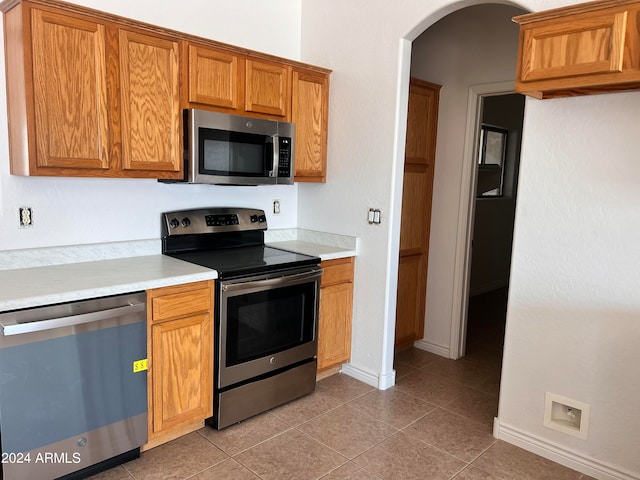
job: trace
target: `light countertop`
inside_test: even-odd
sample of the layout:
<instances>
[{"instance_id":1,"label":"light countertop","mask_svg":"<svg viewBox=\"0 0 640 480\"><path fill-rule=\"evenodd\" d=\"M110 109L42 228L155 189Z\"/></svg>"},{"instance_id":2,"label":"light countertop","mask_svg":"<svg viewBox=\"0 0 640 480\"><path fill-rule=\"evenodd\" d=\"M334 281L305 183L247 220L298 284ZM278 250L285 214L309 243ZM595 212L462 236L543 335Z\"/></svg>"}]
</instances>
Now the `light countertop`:
<instances>
[{"instance_id":1,"label":"light countertop","mask_svg":"<svg viewBox=\"0 0 640 480\"><path fill-rule=\"evenodd\" d=\"M286 240L284 241L279 241L267 242L268 245L277 248L293 251L299 253L320 257L322 261L348 257L355 256L356 252L355 249L340 248L335 246L311 242L299 240Z\"/></svg>"},{"instance_id":2,"label":"light countertop","mask_svg":"<svg viewBox=\"0 0 640 480\"><path fill-rule=\"evenodd\" d=\"M52 304L138 291L217 278L217 272L213 270L166 256L159 254L144 256L44 266L6 270L0 270L0 312L4 311Z\"/></svg>"}]
</instances>

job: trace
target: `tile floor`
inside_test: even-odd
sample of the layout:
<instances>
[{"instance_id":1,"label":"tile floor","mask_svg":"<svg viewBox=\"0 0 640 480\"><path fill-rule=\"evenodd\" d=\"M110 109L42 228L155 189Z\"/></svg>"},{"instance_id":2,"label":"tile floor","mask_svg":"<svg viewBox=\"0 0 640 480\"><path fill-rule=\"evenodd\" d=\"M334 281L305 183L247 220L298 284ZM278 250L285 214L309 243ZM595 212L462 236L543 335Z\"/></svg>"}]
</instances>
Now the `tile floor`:
<instances>
[{"instance_id":1,"label":"tile floor","mask_svg":"<svg viewBox=\"0 0 640 480\"><path fill-rule=\"evenodd\" d=\"M137 459L96 476L91 480L187 480L287 480L321 479L330 480L365 479L543 480L584 479L588 477L496 439L492 436L492 423L497 410L503 328L504 292L475 297L470 305L467 356L455 362L414 348L397 354L395 360L397 375L396 386L382 392L345 375L338 374L319 382L313 394L221 431L216 431L207 427L144 453Z\"/></svg>"}]
</instances>

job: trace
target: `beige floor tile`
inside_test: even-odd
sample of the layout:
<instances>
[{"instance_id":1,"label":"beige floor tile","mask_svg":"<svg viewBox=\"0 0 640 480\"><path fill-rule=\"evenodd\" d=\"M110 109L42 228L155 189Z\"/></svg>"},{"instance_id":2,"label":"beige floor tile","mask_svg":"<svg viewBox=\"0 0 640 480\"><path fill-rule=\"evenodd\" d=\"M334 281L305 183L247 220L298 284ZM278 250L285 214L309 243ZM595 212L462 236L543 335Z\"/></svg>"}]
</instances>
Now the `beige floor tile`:
<instances>
[{"instance_id":1,"label":"beige floor tile","mask_svg":"<svg viewBox=\"0 0 640 480\"><path fill-rule=\"evenodd\" d=\"M123 466L138 480L182 480L206 469L227 459L227 455L196 432L194 432L168 443L142 453L140 458L127 463Z\"/></svg>"},{"instance_id":2,"label":"beige floor tile","mask_svg":"<svg viewBox=\"0 0 640 480\"><path fill-rule=\"evenodd\" d=\"M232 459L228 459L219 464L204 471L189 479L190 480L259 480L259 477L254 474L249 470Z\"/></svg>"},{"instance_id":3,"label":"beige floor tile","mask_svg":"<svg viewBox=\"0 0 640 480\"><path fill-rule=\"evenodd\" d=\"M203 428L198 431L201 435L219 448L228 455L233 456L289 429L289 425L269 413L265 413L228 427L222 430L218 430L208 427Z\"/></svg>"},{"instance_id":4,"label":"beige floor tile","mask_svg":"<svg viewBox=\"0 0 640 480\"><path fill-rule=\"evenodd\" d=\"M427 369L419 370L397 380L396 388L404 392L417 397L422 400L435 405L440 406L450 402L455 398L464 393L466 387L457 382L452 381L431 372Z\"/></svg>"},{"instance_id":5,"label":"beige floor tile","mask_svg":"<svg viewBox=\"0 0 640 480\"><path fill-rule=\"evenodd\" d=\"M568 468L507 443L498 441L471 464L476 467L500 478L524 480L580 480L581 474Z\"/></svg>"},{"instance_id":6,"label":"beige floor tile","mask_svg":"<svg viewBox=\"0 0 640 480\"><path fill-rule=\"evenodd\" d=\"M352 462L348 462L322 478L322 480L369 480L380 479L378 477L369 472Z\"/></svg>"},{"instance_id":7,"label":"beige floor tile","mask_svg":"<svg viewBox=\"0 0 640 480\"><path fill-rule=\"evenodd\" d=\"M417 368L405 363L403 363L399 361L394 361L394 368L396 372L396 380L399 378L403 377L415 371Z\"/></svg>"},{"instance_id":8,"label":"beige floor tile","mask_svg":"<svg viewBox=\"0 0 640 480\"><path fill-rule=\"evenodd\" d=\"M442 357L439 357L427 365L424 369L432 373L443 377L450 381L458 382L464 385L474 387L479 385L486 381L490 376L495 375L496 367L487 365L481 365L475 362L468 361L463 359L457 360L453 360Z\"/></svg>"},{"instance_id":9,"label":"beige floor tile","mask_svg":"<svg viewBox=\"0 0 640 480\"><path fill-rule=\"evenodd\" d=\"M311 394L272 410L269 412L273 415L291 426L296 426L328 412L344 404L345 403L326 393L320 391L316 391Z\"/></svg>"},{"instance_id":10,"label":"beige floor tile","mask_svg":"<svg viewBox=\"0 0 640 480\"><path fill-rule=\"evenodd\" d=\"M403 480L448 480L465 467L465 463L440 450L433 447L412 436L400 432L355 458L354 462L366 470L371 471L382 479Z\"/></svg>"},{"instance_id":11,"label":"beige floor tile","mask_svg":"<svg viewBox=\"0 0 640 480\"><path fill-rule=\"evenodd\" d=\"M422 417L437 408L435 405L425 402L394 387L387 390L374 390L352 401L348 405L365 413L397 429L401 429Z\"/></svg>"},{"instance_id":12,"label":"beige floor tile","mask_svg":"<svg viewBox=\"0 0 640 480\"><path fill-rule=\"evenodd\" d=\"M455 477L453 480L503 480L498 478L471 466L469 466Z\"/></svg>"},{"instance_id":13,"label":"beige floor tile","mask_svg":"<svg viewBox=\"0 0 640 480\"><path fill-rule=\"evenodd\" d=\"M441 357L429 352L415 348L410 348L394 354L394 362L400 362L411 366L415 368L421 368L427 365L433 361Z\"/></svg>"},{"instance_id":14,"label":"beige floor tile","mask_svg":"<svg viewBox=\"0 0 640 480\"><path fill-rule=\"evenodd\" d=\"M366 414L360 412L349 406L345 405L296 428L350 459L358 455L397 432L398 430L387 425Z\"/></svg>"},{"instance_id":15,"label":"beige floor tile","mask_svg":"<svg viewBox=\"0 0 640 480\"><path fill-rule=\"evenodd\" d=\"M348 402L373 390L374 388L349 376L340 373L331 376L318 382L315 390L329 395L344 403Z\"/></svg>"},{"instance_id":16,"label":"beige floor tile","mask_svg":"<svg viewBox=\"0 0 640 480\"><path fill-rule=\"evenodd\" d=\"M405 433L411 435L466 462L470 462L492 445L496 441L492 434L491 429L481 423L477 423L446 410L438 409L422 418L402 431Z\"/></svg>"},{"instance_id":17,"label":"beige floor tile","mask_svg":"<svg viewBox=\"0 0 640 480\"><path fill-rule=\"evenodd\" d=\"M320 478L348 461L348 459L299 431L295 430L290 430L282 434L258 445L238 455L234 459L255 473L263 480L303 480Z\"/></svg>"},{"instance_id":18,"label":"beige floor tile","mask_svg":"<svg viewBox=\"0 0 640 480\"><path fill-rule=\"evenodd\" d=\"M475 421L485 424L493 428L493 418L497 415L498 403L498 397L470 388L465 387L462 393L451 401L444 404L443 408Z\"/></svg>"}]
</instances>

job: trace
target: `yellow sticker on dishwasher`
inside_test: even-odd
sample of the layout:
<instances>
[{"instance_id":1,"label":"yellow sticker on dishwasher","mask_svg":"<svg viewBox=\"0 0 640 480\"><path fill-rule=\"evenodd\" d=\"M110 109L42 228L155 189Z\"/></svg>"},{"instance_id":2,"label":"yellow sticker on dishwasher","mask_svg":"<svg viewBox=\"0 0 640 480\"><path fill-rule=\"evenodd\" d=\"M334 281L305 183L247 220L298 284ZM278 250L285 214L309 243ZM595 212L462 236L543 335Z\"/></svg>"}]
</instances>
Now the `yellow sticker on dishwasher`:
<instances>
[{"instance_id":1,"label":"yellow sticker on dishwasher","mask_svg":"<svg viewBox=\"0 0 640 480\"><path fill-rule=\"evenodd\" d=\"M134 361L133 364L133 372L135 373L148 370L147 369L147 359L141 359L143 360Z\"/></svg>"}]
</instances>

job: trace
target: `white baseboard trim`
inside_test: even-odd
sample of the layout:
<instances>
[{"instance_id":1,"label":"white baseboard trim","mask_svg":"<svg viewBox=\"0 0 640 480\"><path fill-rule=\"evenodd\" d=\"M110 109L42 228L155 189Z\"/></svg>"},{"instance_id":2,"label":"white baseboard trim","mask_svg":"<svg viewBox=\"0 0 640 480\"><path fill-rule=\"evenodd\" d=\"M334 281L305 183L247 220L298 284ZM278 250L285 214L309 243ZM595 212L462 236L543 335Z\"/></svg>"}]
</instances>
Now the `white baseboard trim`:
<instances>
[{"instance_id":1,"label":"white baseboard trim","mask_svg":"<svg viewBox=\"0 0 640 480\"><path fill-rule=\"evenodd\" d=\"M358 367L351 363L347 363L342 366L341 372L351 377L361 381L380 390L385 390L395 385L395 369L390 373L385 375L381 375L369 370Z\"/></svg>"},{"instance_id":2,"label":"white baseboard trim","mask_svg":"<svg viewBox=\"0 0 640 480\"><path fill-rule=\"evenodd\" d=\"M414 342L414 347L423 350L427 351L446 358L450 358L450 350L449 346L445 346L432 343L426 340L422 339Z\"/></svg>"},{"instance_id":3,"label":"white baseboard trim","mask_svg":"<svg viewBox=\"0 0 640 480\"><path fill-rule=\"evenodd\" d=\"M493 433L495 437L555 462L600 480L640 480L640 474L625 471L612 465L594 460L580 453L565 448L547 440L530 434L511 426L500 423L499 419L495 417Z\"/></svg>"}]
</instances>

